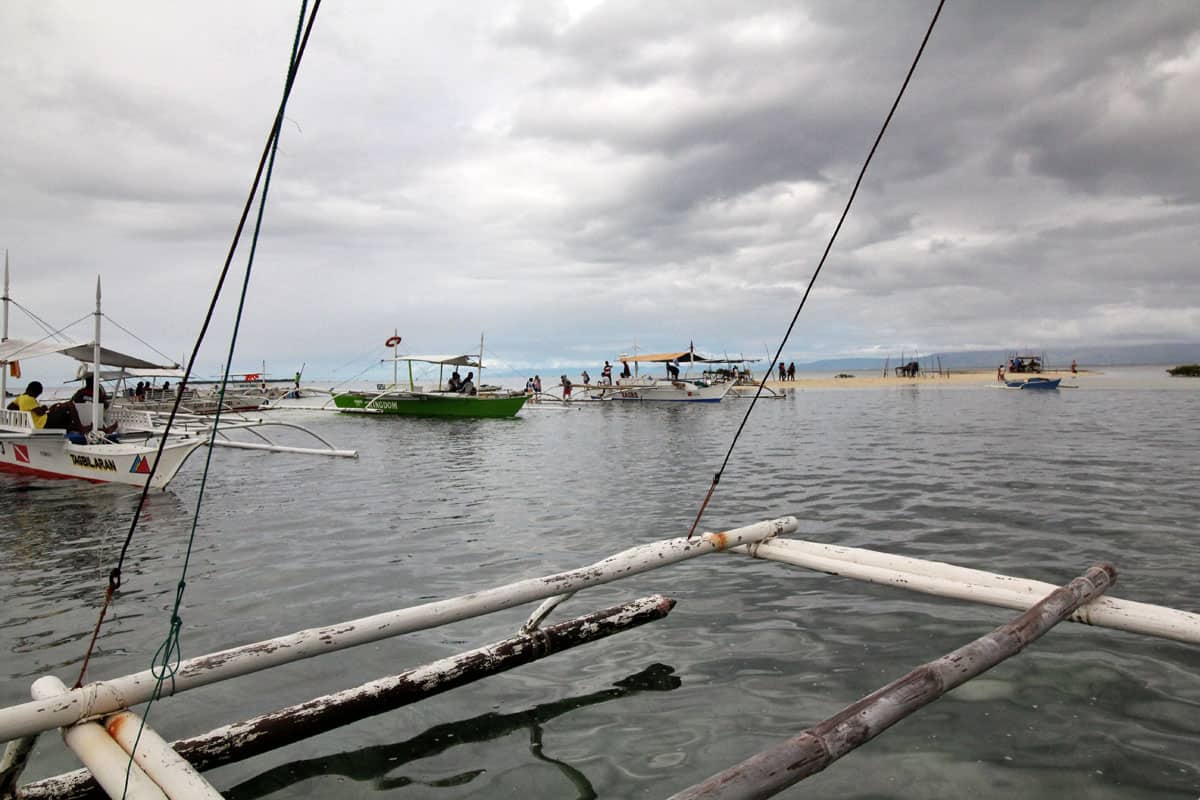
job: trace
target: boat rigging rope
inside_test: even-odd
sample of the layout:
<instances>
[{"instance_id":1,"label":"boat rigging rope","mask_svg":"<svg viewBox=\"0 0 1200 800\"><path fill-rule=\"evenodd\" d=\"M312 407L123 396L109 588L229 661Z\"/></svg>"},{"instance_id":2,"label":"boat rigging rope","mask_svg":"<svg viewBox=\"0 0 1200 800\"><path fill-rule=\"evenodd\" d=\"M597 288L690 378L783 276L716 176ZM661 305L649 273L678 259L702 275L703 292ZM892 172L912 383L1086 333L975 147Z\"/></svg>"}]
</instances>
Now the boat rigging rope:
<instances>
[{"instance_id":1,"label":"boat rigging rope","mask_svg":"<svg viewBox=\"0 0 1200 800\"><path fill-rule=\"evenodd\" d=\"M688 534L688 540L692 537L717 486L730 460L734 449L765 386L766 381L773 373L775 365L779 362L783 349L791 335L801 312L824 265L847 216L868 168L909 84L944 5L945 0L939 0L929 25L896 97L880 129L862 166L837 224L814 271L798 306L772 360L758 386L750 405L737 429L721 465L715 474Z\"/></svg>"},{"instance_id":2,"label":"boat rigging rope","mask_svg":"<svg viewBox=\"0 0 1200 800\"><path fill-rule=\"evenodd\" d=\"M272 163L287 103L322 0L314 0L306 26L303 21L308 0L301 0L300 22L297 29L298 44L294 43L283 95L246 201L202 326L187 364L184 377L178 384L176 397L160 439L157 452L134 512L130 527L120 552L117 564L110 572L102 606L74 688L81 688L107 610L117 589L121 586L122 567L148 495L151 484L167 442L169 433L178 413L184 392L211 322L223 287L264 174L269 176L268 161ZM180 579L171 618L171 628L168 638L154 658L157 667L159 655L163 655L163 668L154 670L161 691L161 682L173 674L171 654L178 652L179 608L186 583L184 579L195 533L194 519L184 564L184 575ZM249 278L253 256L246 268L246 283ZM264 182L262 198L265 202L266 186ZM244 304L246 284L244 282L242 300ZM243 309L239 303L238 322ZM257 226L253 238L259 236ZM261 203L258 220L261 224ZM298 36L303 26L303 37ZM212 428L215 436L216 422Z\"/></svg>"},{"instance_id":3,"label":"boat rigging rope","mask_svg":"<svg viewBox=\"0 0 1200 800\"><path fill-rule=\"evenodd\" d=\"M126 328L106 314L102 313L103 318L107 320L122 331L150 349L163 358L171 362L171 357L157 349L151 344L142 339L130 330Z\"/></svg>"},{"instance_id":4,"label":"boat rigging rope","mask_svg":"<svg viewBox=\"0 0 1200 800\"><path fill-rule=\"evenodd\" d=\"M63 338L62 332L77 324L92 317L91 313L88 314L62 328L54 329L52 325L41 318L29 309L25 307L15 300L9 298L9 303L25 313L45 330L48 335L38 342L43 341L52 336L58 339Z\"/></svg>"}]
</instances>

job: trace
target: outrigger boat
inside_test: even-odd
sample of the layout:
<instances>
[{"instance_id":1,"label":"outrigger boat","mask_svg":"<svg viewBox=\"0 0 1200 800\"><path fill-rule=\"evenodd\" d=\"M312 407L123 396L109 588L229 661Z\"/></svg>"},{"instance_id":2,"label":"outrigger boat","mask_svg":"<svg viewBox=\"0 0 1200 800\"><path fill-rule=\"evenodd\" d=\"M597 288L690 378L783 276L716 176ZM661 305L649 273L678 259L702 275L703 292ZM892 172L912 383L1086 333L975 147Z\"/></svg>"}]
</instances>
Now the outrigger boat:
<instances>
[{"instance_id":1,"label":"outrigger boat","mask_svg":"<svg viewBox=\"0 0 1200 800\"><path fill-rule=\"evenodd\" d=\"M616 361L634 365L634 374L628 377L621 377L611 384L590 384L584 387L589 398L596 400L713 403L720 402L731 390L733 384L726 382L711 382L702 378L678 377L673 376L659 377L638 374L640 364L652 363L665 365L676 364L710 363L725 360L706 357L690 349L686 351L645 354L620 354Z\"/></svg>"},{"instance_id":2,"label":"outrigger boat","mask_svg":"<svg viewBox=\"0 0 1200 800\"><path fill-rule=\"evenodd\" d=\"M335 393L332 399L337 410L348 413L377 414L424 417L506 418L515 416L530 397L525 394L482 385L482 338L479 354L443 355L425 355L399 354L400 336L392 336L384 343L394 351L390 360L393 364L393 382L389 385L381 384L375 392L354 391ZM444 373L447 366L479 370L480 385L475 394L462 393L446 386ZM436 391L414 382L413 363L439 365L438 385ZM407 388L402 388L399 381L398 365L405 362L408 367Z\"/></svg>"},{"instance_id":3,"label":"outrigger boat","mask_svg":"<svg viewBox=\"0 0 1200 800\"><path fill-rule=\"evenodd\" d=\"M1052 390L1058 389L1062 379L1060 378L1050 379L1042 377L1033 377L1026 380L1005 380L1005 387L1013 389Z\"/></svg>"},{"instance_id":4,"label":"outrigger boat","mask_svg":"<svg viewBox=\"0 0 1200 800\"><path fill-rule=\"evenodd\" d=\"M88 434L56 428L38 428L31 411L0 410L0 471L52 478L76 478L98 483L118 483L142 487L152 471L151 488L164 489L194 450L206 445L284 452L357 457L357 451L338 450L316 433L295 424L242 419L219 422L214 435L214 421L179 415L168 433L165 415L113 405L106 409L101 403L76 404L80 420L90 420L91 430ZM27 358L57 353L80 361L80 377L103 376L102 366L124 370L177 370L100 347L100 282L97 278L94 338L92 343L34 341L8 338L9 282L6 262L3 299L3 336L0 340L0 396L7 398L8 366ZM319 441L324 447L311 448L276 445L256 430L257 443L228 439L231 431L261 428L269 425L297 430Z\"/></svg>"}]
</instances>

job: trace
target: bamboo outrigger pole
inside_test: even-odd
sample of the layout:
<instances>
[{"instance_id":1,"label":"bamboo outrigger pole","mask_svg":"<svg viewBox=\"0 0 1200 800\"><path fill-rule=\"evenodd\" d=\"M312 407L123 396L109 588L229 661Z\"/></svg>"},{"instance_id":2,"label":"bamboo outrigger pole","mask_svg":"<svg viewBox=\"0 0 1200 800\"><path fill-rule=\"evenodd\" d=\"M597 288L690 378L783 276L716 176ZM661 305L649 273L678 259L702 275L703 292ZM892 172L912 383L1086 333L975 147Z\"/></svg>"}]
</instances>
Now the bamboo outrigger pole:
<instances>
[{"instance_id":1,"label":"bamboo outrigger pole","mask_svg":"<svg viewBox=\"0 0 1200 800\"><path fill-rule=\"evenodd\" d=\"M662 618L674 607L675 601L657 594L552 625L533 633L521 634L407 671L221 728L171 745L175 752L198 770L206 770L245 759L414 702L582 644L589 643ZM25 785L21 790L23 800L47 799L68 800L94 796L98 786L85 769Z\"/></svg>"},{"instance_id":2,"label":"bamboo outrigger pole","mask_svg":"<svg viewBox=\"0 0 1200 800\"><path fill-rule=\"evenodd\" d=\"M1057 588L1021 616L941 658L917 668L794 737L673 796L669 800L748 800L769 797L817 772L947 692L1018 653L1080 607L1101 595L1117 579L1113 566L1100 563L1064 587Z\"/></svg>"}]
</instances>

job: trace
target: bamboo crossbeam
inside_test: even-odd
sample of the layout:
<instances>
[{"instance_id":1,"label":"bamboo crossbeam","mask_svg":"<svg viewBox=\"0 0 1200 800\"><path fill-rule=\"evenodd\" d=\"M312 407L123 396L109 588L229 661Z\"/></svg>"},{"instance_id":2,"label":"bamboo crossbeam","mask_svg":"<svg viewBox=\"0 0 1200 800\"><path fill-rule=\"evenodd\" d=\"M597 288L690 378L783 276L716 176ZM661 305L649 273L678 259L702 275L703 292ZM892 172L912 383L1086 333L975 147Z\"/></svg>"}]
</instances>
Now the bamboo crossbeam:
<instances>
[{"instance_id":1,"label":"bamboo crossbeam","mask_svg":"<svg viewBox=\"0 0 1200 800\"><path fill-rule=\"evenodd\" d=\"M103 790L111 797L132 800L169 800L161 788L151 780L137 764L130 764L128 755L108 733L104 727L93 721L65 727L61 733L67 745L85 765ZM66 686L56 676L45 676L33 683L32 692L36 697L55 697L66 691Z\"/></svg>"},{"instance_id":2,"label":"bamboo crossbeam","mask_svg":"<svg viewBox=\"0 0 1200 800\"><path fill-rule=\"evenodd\" d=\"M351 689L344 690L171 744L176 752L197 769L204 770L243 760L370 716L377 715L579 645L589 643L667 616L676 602L656 594L556 624L529 634L521 634ZM96 796L97 786L85 769L25 785L21 790L23 800L76 800Z\"/></svg>"},{"instance_id":3,"label":"bamboo crossbeam","mask_svg":"<svg viewBox=\"0 0 1200 800\"><path fill-rule=\"evenodd\" d=\"M315 628L182 661L174 677L162 685L165 696L303 659L491 613L582 588L603 584L693 558L796 530L799 522L791 516L691 539L680 537L636 546L585 567L541 577L527 579L494 588L320 628ZM157 681L150 670L105 681L93 682L62 697L0 709L0 742L71 724L87 717L108 714L148 700L156 691Z\"/></svg>"},{"instance_id":4,"label":"bamboo crossbeam","mask_svg":"<svg viewBox=\"0 0 1200 800\"><path fill-rule=\"evenodd\" d=\"M774 539L756 545L734 548L736 552L827 573L919 592L1019 610L1030 608L1038 599L1056 588L1053 584L925 560L857 548L844 547L793 539ZM1196 644L1200 643L1200 614L1144 603L1104 596L1073 612L1071 621Z\"/></svg>"},{"instance_id":5,"label":"bamboo crossbeam","mask_svg":"<svg viewBox=\"0 0 1200 800\"><path fill-rule=\"evenodd\" d=\"M1093 567L1064 587L1057 588L1016 619L938 659L917 668L802 733L673 796L670 800L745 800L767 798L817 772L947 692L1018 653L1084 604L1101 595L1117 578L1112 566L1104 564Z\"/></svg>"}]
</instances>

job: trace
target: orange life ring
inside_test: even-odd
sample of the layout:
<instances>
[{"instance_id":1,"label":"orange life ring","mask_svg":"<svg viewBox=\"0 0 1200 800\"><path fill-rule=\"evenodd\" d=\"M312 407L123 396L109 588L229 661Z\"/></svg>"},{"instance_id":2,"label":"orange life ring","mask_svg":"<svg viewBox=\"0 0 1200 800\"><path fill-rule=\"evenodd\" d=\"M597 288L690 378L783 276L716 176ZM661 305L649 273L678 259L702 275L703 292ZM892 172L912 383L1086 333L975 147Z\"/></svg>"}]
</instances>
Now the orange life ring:
<instances>
[{"instance_id":1,"label":"orange life ring","mask_svg":"<svg viewBox=\"0 0 1200 800\"><path fill-rule=\"evenodd\" d=\"M391 336L386 340L385 345L386 347L393 348L397 346L401 343L401 337L397 336Z\"/></svg>"}]
</instances>

